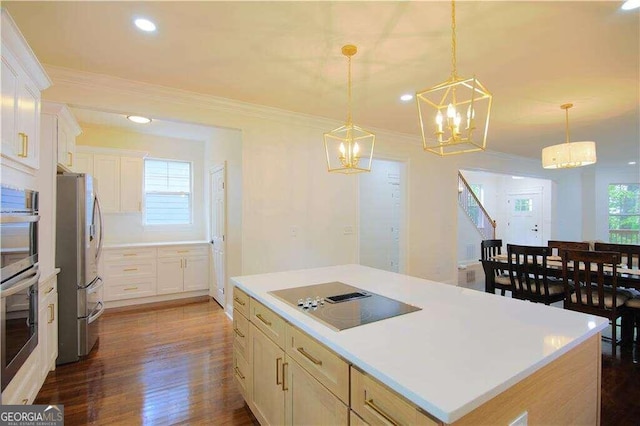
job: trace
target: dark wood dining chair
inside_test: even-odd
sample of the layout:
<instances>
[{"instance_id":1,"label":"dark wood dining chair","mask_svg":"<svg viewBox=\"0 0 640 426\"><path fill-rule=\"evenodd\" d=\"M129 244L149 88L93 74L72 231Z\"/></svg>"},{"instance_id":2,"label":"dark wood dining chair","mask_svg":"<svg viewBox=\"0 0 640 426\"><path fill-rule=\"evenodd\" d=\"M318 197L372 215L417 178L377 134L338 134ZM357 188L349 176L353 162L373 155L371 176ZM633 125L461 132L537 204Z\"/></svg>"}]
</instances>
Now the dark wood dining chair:
<instances>
[{"instance_id":1,"label":"dark wood dining chair","mask_svg":"<svg viewBox=\"0 0 640 426\"><path fill-rule=\"evenodd\" d=\"M547 261L550 251L548 247L514 245L508 244L507 249L509 268L509 274L512 284L513 297L516 298L546 304L546 305L563 300L565 296L564 285L549 280Z\"/></svg>"},{"instance_id":2,"label":"dark wood dining chair","mask_svg":"<svg viewBox=\"0 0 640 426\"><path fill-rule=\"evenodd\" d=\"M596 242L594 246L595 251L607 251L620 253L621 257L621 263L628 268L640 269L640 245L615 244L611 243L602 243Z\"/></svg>"},{"instance_id":3,"label":"dark wood dining chair","mask_svg":"<svg viewBox=\"0 0 640 426\"><path fill-rule=\"evenodd\" d=\"M503 268L501 262L497 262L491 259L501 254L502 248L502 239L492 239L490 240L483 240L481 243L481 260L485 274L485 291L493 292L497 289L501 290L501 295L504 296L506 291L511 289L511 283L507 270Z\"/></svg>"},{"instance_id":4,"label":"dark wood dining chair","mask_svg":"<svg viewBox=\"0 0 640 426\"><path fill-rule=\"evenodd\" d=\"M633 338L633 331L635 328L636 342L640 346L640 297L635 297L627 300L625 304L628 309L629 307L630 313L631 321L633 321L632 325L632 329L630 334L630 338Z\"/></svg>"},{"instance_id":5,"label":"dark wood dining chair","mask_svg":"<svg viewBox=\"0 0 640 426\"><path fill-rule=\"evenodd\" d=\"M581 242L565 241L551 240L547 242L550 250L550 255L555 256L560 256L560 250L589 250L590 248L589 242Z\"/></svg>"},{"instance_id":6,"label":"dark wood dining chair","mask_svg":"<svg viewBox=\"0 0 640 426\"><path fill-rule=\"evenodd\" d=\"M623 323L629 320L630 311L626 305L629 296L620 292L617 285L617 266L620 261L620 254L616 252L573 250L562 250L563 277L565 290L564 308L572 310L608 318L612 323L612 352L615 357L617 344L617 319L626 315L628 317L623 319ZM578 286L571 286L571 281L582 284ZM613 269L607 271L604 267Z\"/></svg>"}]
</instances>

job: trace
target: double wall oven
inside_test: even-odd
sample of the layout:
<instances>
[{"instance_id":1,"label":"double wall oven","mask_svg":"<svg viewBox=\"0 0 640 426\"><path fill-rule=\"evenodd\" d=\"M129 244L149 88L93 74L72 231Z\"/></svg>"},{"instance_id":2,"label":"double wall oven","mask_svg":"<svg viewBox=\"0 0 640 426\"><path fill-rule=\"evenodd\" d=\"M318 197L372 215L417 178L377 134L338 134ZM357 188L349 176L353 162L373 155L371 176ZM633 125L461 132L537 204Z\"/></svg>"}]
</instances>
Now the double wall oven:
<instances>
[{"instance_id":1,"label":"double wall oven","mask_svg":"<svg viewBox=\"0 0 640 426\"><path fill-rule=\"evenodd\" d=\"M1 267L0 274L1 280L0 289L1 305L0 310L1 344L1 387L3 391L38 344L38 282L40 274L38 267L38 200L38 193L34 191L0 186L0 249Z\"/></svg>"}]
</instances>

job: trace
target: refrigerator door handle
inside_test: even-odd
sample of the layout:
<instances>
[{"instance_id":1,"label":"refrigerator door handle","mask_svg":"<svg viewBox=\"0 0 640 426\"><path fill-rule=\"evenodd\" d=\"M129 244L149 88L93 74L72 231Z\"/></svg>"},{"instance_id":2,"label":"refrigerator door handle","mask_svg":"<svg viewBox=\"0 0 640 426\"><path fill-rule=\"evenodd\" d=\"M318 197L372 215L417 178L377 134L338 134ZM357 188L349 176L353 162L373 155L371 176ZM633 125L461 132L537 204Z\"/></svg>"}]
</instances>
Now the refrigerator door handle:
<instances>
[{"instance_id":1,"label":"refrigerator door handle","mask_svg":"<svg viewBox=\"0 0 640 426\"><path fill-rule=\"evenodd\" d=\"M90 324L99 318L103 313L105 309L104 303L100 301L97 305L99 306L98 310L91 314L87 319L87 323Z\"/></svg>"},{"instance_id":2,"label":"refrigerator door handle","mask_svg":"<svg viewBox=\"0 0 640 426\"><path fill-rule=\"evenodd\" d=\"M97 277L88 284L85 286L78 286L79 291L80 290L85 290L88 292L86 293L91 293L95 291L95 288L102 286L103 281L101 277ZM102 284L98 284L99 281Z\"/></svg>"},{"instance_id":3,"label":"refrigerator door handle","mask_svg":"<svg viewBox=\"0 0 640 426\"><path fill-rule=\"evenodd\" d=\"M98 260L101 254L103 246L103 221L101 209L98 197L96 195L94 199L94 204L98 218L99 228L99 236L98 247L96 253L96 261ZM95 221L95 215L93 220ZM95 228L95 223L93 225Z\"/></svg>"}]
</instances>

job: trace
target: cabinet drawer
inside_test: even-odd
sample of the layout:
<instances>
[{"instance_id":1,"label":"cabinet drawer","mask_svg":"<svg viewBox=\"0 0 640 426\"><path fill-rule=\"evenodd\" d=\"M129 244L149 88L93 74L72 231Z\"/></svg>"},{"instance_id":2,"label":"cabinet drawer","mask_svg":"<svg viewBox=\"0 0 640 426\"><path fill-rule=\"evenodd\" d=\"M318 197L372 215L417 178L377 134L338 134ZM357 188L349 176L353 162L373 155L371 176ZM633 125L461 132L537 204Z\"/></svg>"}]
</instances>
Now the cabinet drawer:
<instances>
[{"instance_id":1,"label":"cabinet drawer","mask_svg":"<svg viewBox=\"0 0 640 426\"><path fill-rule=\"evenodd\" d=\"M152 259L156 257L156 248L140 248L132 247L134 248L120 249L109 249L105 250L105 260L107 263L121 261L135 261L139 259Z\"/></svg>"},{"instance_id":2,"label":"cabinet drawer","mask_svg":"<svg viewBox=\"0 0 640 426\"><path fill-rule=\"evenodd\" d=\"M343 402L348 405L349 401L349 364L332 351L290 324L286 324L286 345L285 349L288 355L294 359L307 371L316 379L326 387Z\"/></svg>"},{"instance_id":3,"label":"cabinet drawer","mask_svg":"<svg viewBox=\"0 0 640 426\"><path fill-rule=\"evenodd\" d=\"M239 351L243 355L246 360L249 356L248 344L249 326L249 321L242 315L234 315L233 319L234 343L234 349Z\"/></svg>"},{"instance_id":4,"label":"cabinet drawer","mask_svg":"<svg viewBox=\"0 0 640 426\"><path fill-rule=\"evenodd\" d=\"M51 279L43 283L40 283L39 288L39 304L45 304L44 300L52 294L57 292L57 279Z\"/></svg>"},{"instance_id":5,"label":"cabinet drawer","mask_svg":"<svg viewBox=\"0 0 640 426\"><path fill-rule=\"evenodd\" d=\"M367 423L371 425L405 424L416 425L432 425L434 426L439 424L421 412L418 408L411 404L402 397L373 378L351 366L351 408Z\"/></svg>"},{"instance_id":6,"label":"cabinet drawer","mask_svg":"<svg viewBox=\"0 0 640 426\"><path fill-rule=\"evenodd\" d=\"M177 256L181 257L190 256L204 256L208 255L208 247L205 245L189 245L187 246L170 246L162 247L158 248L158 257L173 257Z\"/></svg>"},{"instance_id":7,"label":"cabinet drawer","mask_svg":"<svg viewBox=\"0 0 640 426\"><path fill-rule=\"evenodd\" d=\"M156 259L137 259L134 261L128 262L106 263L105 268L105 275L111 280L117 278L138 277L156 277Z\"/></svg>"},{"instance_id":8,"label":"cabinet drawer","mask_svg":"<svg viewBox=\"0 0 640 426\"><path fill-rule=\"evenodd\" d=\"M250 300L249 296L237 287L234 287L233 293L234 297L233 301L234 313L239 312L247 318L249 317L249 310Z\"/></svg>"},{"instance_id":9,"label":"cabinet drawer","mask_svg":"<svg viewBox=\"0 0 640 426\"><path fill-rule=\"evenodd\" d=\"M250 378L250 370L246 358L242 355L240 351L234 349L233 356L233 366L234 379L237 384L239 389L245 400L249 400L248 394L251 381Z\"/></svg>"},{"instance_id":10,"label":"cabinet drawer","mask_svg":"<svg viewBox=\"0 0 640 426\"><path fill-rule=\"evenodd\" d=\"M250 298L250 320L256 327L262 331L275 343L281 348L285 348L285 323L284 319L254 299Z\"/></svg>"},{"instance_id":11,"label":"cabinet drawer","mask_svg":"<svg viewBox=\"0 0 640 426\"><path fill-rule=\"evenodd\" d=\"M151 296L156 294L156 282L154 278L148 278L144 279L109 279L105 284L105 300L108 301L134 298Z\"/></svg>"}]
</instances>

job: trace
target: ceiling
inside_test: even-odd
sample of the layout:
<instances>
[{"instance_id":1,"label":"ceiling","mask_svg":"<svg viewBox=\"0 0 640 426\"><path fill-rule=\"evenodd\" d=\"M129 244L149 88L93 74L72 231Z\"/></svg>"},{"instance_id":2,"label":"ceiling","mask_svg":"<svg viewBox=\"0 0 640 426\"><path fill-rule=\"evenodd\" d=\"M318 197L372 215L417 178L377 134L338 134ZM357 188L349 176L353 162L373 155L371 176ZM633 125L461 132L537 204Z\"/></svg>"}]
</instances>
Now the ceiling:
<instances>
[{"instance_id":1,"label":"ceiling","mask_svg":"<svg viewBox=\"0 0 640 426\"><path fill-rule=\"evenodd\" d=\"M347 63L340 51L343 44L357 44L359 53L353 58L353 118L357 125L420 135L415 102L401 103L399 95L422 90L449 78L451 57L451 10L449 1L353 2L23 2L3 1L41 63L108 75L334 119L345 120ZM575 105L570 113L571 141L596 140L599 164L621 165L640 156L640 12L619 10L622 2L480 1L457 3L458 74L477 77L495 95L487 145L492 150L539 159L541 147L565 141L565 117L560 105L571 101ZM132 24L133 18L143 16L153 20L159 28L155 33L141 33Z\"/></svg>"}]
</instances>

